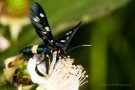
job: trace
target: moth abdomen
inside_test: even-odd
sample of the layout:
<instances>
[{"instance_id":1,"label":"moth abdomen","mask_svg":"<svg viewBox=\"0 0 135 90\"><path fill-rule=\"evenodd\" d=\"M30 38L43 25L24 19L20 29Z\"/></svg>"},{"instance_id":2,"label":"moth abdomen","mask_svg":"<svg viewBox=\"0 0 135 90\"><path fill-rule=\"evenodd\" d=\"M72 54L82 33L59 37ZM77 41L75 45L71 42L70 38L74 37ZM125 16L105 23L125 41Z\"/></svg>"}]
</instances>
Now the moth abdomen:
<instances>
[{"instance_id":1,"label":"moth abdomen","mask_svg":"<svg viewBox=\"0 0 135 90\"><path fill-rule=\"evenodd\" d=\"M22 55L29 55L40 54L45 53L43 54L49 53L50 50L51 49L47 47L47 48L43 45L35 45L26 47L22 50L20 51L24 54Z\"/></svg>"}]
</instances>

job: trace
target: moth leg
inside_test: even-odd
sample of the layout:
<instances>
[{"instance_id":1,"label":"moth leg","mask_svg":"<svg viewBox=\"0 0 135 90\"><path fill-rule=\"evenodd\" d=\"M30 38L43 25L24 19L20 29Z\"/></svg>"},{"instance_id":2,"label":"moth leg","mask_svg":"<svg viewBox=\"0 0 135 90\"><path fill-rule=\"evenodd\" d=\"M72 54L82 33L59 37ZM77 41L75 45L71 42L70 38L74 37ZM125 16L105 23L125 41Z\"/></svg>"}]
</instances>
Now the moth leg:
<instances>
[{"instance_id":1,"label":"moth leg","mask_svg":"<svg viewBox=\"0 0 135 90\"><path fill-rule=\"evenodd\" d=\"M39 65L48 59L48 57L46 57L46 58L39 62L37 65Z\"/></svg>"}]
</instances>

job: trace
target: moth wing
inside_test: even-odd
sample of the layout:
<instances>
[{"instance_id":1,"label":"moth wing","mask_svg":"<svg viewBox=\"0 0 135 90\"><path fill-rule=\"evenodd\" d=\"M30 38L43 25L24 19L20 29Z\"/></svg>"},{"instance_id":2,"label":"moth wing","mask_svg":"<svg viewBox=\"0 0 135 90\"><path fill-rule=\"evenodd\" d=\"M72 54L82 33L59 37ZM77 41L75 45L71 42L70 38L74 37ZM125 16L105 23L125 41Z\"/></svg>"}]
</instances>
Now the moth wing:
<instances>
[{"instance_id":1,"label":"moth wing","mask_svg":"<svg viewBox=\"0 0 135 90\"><path fill-rule=\"evenodd\" d=\"M53 45L52 41L53 42L54 41L51 31L47 18L45 13L43 9L40 5L41 4L36 3L38 2L33 2L30 8L30 19L33 26L35 27L36 31L40 38L42 38L46 44Z\"/></svg>"},{"instance_id":2,"label":"moth wing","mask_svg":"<svg viewBox=\"0 0 135 90\"><path fill-rule=\"evenodd\" d=\"M68 48L67 47L72 39L74 35L79 28L82 22L80 21L77 25L70 29L61 39L57 41L63 48L64 50Z\"/></svg>"}]
</instances>

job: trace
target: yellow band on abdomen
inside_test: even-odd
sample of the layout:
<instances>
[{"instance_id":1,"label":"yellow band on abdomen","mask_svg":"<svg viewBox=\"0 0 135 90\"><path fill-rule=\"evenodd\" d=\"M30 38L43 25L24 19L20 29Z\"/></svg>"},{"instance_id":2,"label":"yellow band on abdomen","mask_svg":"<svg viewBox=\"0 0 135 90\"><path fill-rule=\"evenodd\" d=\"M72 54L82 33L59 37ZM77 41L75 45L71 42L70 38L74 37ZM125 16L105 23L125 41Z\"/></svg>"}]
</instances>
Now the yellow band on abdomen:
<instances>
[{"instance_id":1,"label":"yellow band on abdomen","mask_svg":"<svg viewBox=\"0 0 135 90\"><path fill-rule=\"evenodd\" d=\"M33 54L37 54L37 51L38 45L34 45L32 48L32 52Z\"/></svg>"}]
</instances>

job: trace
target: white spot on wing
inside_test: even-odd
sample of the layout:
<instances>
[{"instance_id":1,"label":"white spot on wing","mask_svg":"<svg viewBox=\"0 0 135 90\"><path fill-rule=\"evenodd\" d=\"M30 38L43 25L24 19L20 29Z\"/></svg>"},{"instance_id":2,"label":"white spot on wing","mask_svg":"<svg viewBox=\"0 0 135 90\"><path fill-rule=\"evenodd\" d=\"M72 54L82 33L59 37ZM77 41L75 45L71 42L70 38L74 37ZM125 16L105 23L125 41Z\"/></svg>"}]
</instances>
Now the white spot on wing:
<instances>
[{"instance_id":1,"label":"white spot on wing","mask_svg":"<svg viewBox=\"0 0 135 90\"><path fill-rule=\"evenodd\" d=\"M49 27L45 27L46 31L50 32L48 31L50 31Z\"/></svg>"},{"instance_id":2,"label":"white spot on wing","mask_svg":"<svg viewBox=\"0 0 135 90\"><path fill-rule=\"evenodd\" d=\"M69 32L65 34L68 35L72 33L72 31L69 31Z\"/></svg>"},{"instance_id":3,"label":"white spot on wing","mask_svg":"<svg viewBox=\"0 0 135 90\"><path fill-rule=\"evenodd\" d=\"M69 35L69 33L66 33L66 35Z\"/></svg>"},{"instance_id":4,"label":"white spot on wing","mask_svg":"<svg viewBox=\"0 0 135 90\"><path fill-rule=\"evenodd\" d=\"M72 31L69 31L69 33L72 33Z\"/></svg>"},{"instance_id":5,"label":"white spot on wing","mask_svg":"<svg viewBox=\"0 0 135 90\"><path fill-rule=\"evenodd\" d=\"M40 19L37 17L36 17L32 19L36 22L39 22Z\"/></svg>"},{"instance_id":6,"label":"white spot on wing","mask_svg":"<svg viewBox=\"0 0 135 90\"><path fill-rule=\"evenodd\" d=\"M61 42L65 42L65 40L61 40Z\"/></svg>"},{"instance_id":7,"label":"white spot on wing","mask_svg":"<svg viewBox=\"0 0 135 90\"><path fill-rule=\"evenodd\" d=\"M41 33L47 34L47 32L43 32Z\"/></svg>"},{"instance_id":8,"label":"white spot on wing","mask_svg":"<svg viewBox=\"0 0 135 90\"><path fill-rule=\"evenodd\" d=\"M44 14L40 13L41 18L42 17L45 17Z\"/></svg>"},{"instance_id":9,"label":"white spot on wing","mask_svg":"<svg viewBox=\"0 0 135 90\"><path fill-rule=\"evenodd\" d=\"M53 42L53 40L50 41Z\"/></svg>"},{"instance_id":10,"label":"white spot on wing","mask_svg":"<svg viewBox=\"0 0 135 90\"><path fill-rule=\"evenodd\" d=\"M45 39L47 38L43 37L41 38Z\"/></svg>"},{"instance_id":11,"label":"white spot on wing","mask_svg":"<svg viewBox=\"0 0 135 90\"><path fill-rule=\"evenodd\" d=\"M65 38L68 40L69 38L70 37Z\"/></svg>"}]
</instances>

